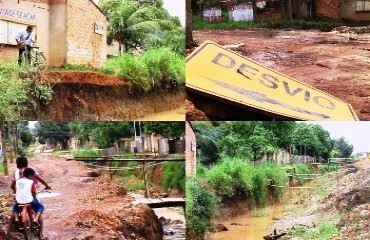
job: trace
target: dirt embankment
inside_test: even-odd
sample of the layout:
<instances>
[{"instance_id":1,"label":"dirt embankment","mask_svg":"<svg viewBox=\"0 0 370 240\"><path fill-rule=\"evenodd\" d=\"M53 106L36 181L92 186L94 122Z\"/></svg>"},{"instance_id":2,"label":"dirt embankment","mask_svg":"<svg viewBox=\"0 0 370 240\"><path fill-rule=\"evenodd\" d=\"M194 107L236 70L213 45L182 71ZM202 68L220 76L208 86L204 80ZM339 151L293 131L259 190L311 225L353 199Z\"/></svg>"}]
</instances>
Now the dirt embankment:
<instances>
[{"instance_id":1,"label":"dirt embankment","mask_svg":"<svg viewBox=\"0 0 370 240\"><path fill-rule=\"evenodd\" d=\"M41 74L42 81L55 84L53 88L54 94L52 99L48 105L37 102L34 106L30 106L31 110L25 112L24 118L30 120L76 121L105 120L135 120L140 119L146 116L162 112L181 108L184 104L185 96L184 89L173 90L169 89L165 91L154 91L143 94L135 95L130 92L130 88L126 81L119 77L106 75L94 72L46 72Z\"/></svg>"},{"instance_id":2,"label":"dirt embankment","mask_svg":"<svg viewBox=\"0 0 370 240\"><path fill-rule=\"evenodd\" d=\"M363 239L370 239L370 227L369 223L370 213L370 159L358 161L355 165L358 171L346 174L337 179L337 184L323 197L313 194L302 197L300 202L297 202L297 208L295 212L300 214L295 215L290 212L286 212L282 218L277 221L270 229L277 229L279 233L294 227L301 226L314 227L316 223L323 220L330 221L340 218L338 226L339 231L335 236L331 236L330 239L339 240L350 239L348 240ZM288 235L281 239L297 239Z\"/></svg>"},{"instance_id":3,"label":"dirt embankment","mask_svg":"<svg viewBox=\"0 0 370 240\"><path fill-rule=\"evenodd\" d=\"M161 240L163 237L163 231L161 223L158 218L150 208L146 205L140 204L136 205L132 204L133 198L127 194L124 188L115 184L103 177L90 177L89 172L81 163L75 162L66 162L63 158L49 157L31 159L30 165L38 170L46 181L48 181L52 189L50 194L57 194L54 196L46 196L50 193L45 193L46 195L40 199L45 206L46 210L44 214L45 228L45 235L51 240L79 240L96 239L109 240L113 239L142 240ZM13 232L10 237L5 238L4 233L5 226L7 225L10 209L13 203L13 198L9 189L8 178L0 175L0 187L1 191L0 200L1 207L0 214L0 222L2 226L0 229L0 239L18 240L23 239L20 234Z\"/></svg>"},{"instance_id":4,"label":"dirt embankment","mask_svg":"<svg viewBox=\"0 0 370 240\"><path fill-rule=\"evenodd\" d=\"M248 57L265 66L273 69L303 82L330 94L351 104L360 120L370 120L370 34L357 34L351 30L347 33L338 33L344 29L338 29L338 31L326 33L311 30L293 31L266 29L241 29L237 30L209 30L193 31L193 38L199 43L209 40L213 41L222 45L231 45L237 43L245 44L237 50L241 54ZM196 102L192 102L197 106Z\"/></svg>"}]
</instances>

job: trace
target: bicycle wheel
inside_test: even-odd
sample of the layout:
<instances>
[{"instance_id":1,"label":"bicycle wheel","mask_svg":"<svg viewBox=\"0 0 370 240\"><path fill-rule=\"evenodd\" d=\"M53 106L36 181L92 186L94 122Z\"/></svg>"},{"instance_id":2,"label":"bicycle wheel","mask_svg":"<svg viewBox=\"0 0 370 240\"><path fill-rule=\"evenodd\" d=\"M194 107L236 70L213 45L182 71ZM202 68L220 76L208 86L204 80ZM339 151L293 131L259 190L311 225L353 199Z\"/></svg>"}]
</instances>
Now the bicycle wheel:
<instances>
[{"instance_id":1,"label":"bicycle wheel","mask_svg":"<svg viewBox=\"0 0 370 240\"><path fill-rule=\"evenodd\" d=\"M46 69L47 68L46 59L46 58L43 53L36 53L36 55L34 57L34 66L38 68L38 69L42 71Z\"/></svg>"},{"instance_id":2,"label":"bicycle wheel","mask_svg":"<svg viewBox=\"0 0 370 240\"><path fill-rule=\"evenodd\" d=\"M23 232L25 240L32 240L32 225L30 215L28 211L27 211L26 215L26 219L24 221L24 219L22 220Z\"/></svg>"}]
</instances>

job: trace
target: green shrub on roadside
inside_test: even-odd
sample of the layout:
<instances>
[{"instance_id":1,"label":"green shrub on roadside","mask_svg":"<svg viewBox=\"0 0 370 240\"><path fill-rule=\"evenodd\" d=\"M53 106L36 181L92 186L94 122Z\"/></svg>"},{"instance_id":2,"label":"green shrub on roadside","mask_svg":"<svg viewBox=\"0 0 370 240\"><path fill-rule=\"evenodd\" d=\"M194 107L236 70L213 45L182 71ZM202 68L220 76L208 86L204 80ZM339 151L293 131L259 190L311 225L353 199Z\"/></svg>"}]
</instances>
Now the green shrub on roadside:
<instances>
[{"instance_id":1,"label":"green shrub on roadside","mask_svg":"<svg viewBox=\"0 0 370 240\"><path fill-rule=\"evenodd\" d=\"M185 163L183 162L168 162L164 164L164 168L163 172L164 174L163 178L162 185L165 191L166 191L170 188L174 188L179 190L184 193L185 191Z\"/></svg>"},{"instance_id":2,"label":"green shrub on roadside","mask_svg":"<svg viewBox=\"0 0 370 240\"><path fill-rule=\"evenodd\" d=\"M167 48L158 48L156 49L148 49L143 55L135 56L127 53L117 57L108 60L106 72L107 71L111 72L117 70L119 75L128 81L133 92L143 91L147 92L153 89L160 89L175 88L185 83L185 62L184 58Z\"/></svg>"},{"instance_id":3,"label":"green shrub on roadside","mask_svg":"<svg viewBox=\"0 0 370 240\"><path fill-rule=\"evenodd\" d=\"M27 109L27 104L30 100L29 96L32 90L31 85L32 81L28 78L20 79L19 75L22 69L15 63L6 63L0 62L0 119L13 120L20 119L22 112Z\"/></svg>"},{"instance_id":4,"label":"green shrub on roadside","mask_svg":"<svg viewBox=\"0 0 370 240\"><path fill-rule=\"evenodd\" d=\"M187 239L203 240L205 236L205 231L213 231L214 229L213 219L219 204L219 200L206 186L202 184L200 180L195 178L189 178L186 182L186 207L185 211L187 222L187 226L186 231Z\"/></svg>"},{"instance_id":5,"label":"green shrub on roadside","mask_svg":"<svg viewBox=\"0 0 370 240\"><path fill-rule=\"evenodd\" d=\"M119 69L119 76L123 77L130 85L130 89L134 92L142 90L145 92L149 91L150 87L149 78L149 73L146 65L138 58L126 53L122 55L115 58L109 60L107 65L109 69Z\"/></svg>"}]
</instances>

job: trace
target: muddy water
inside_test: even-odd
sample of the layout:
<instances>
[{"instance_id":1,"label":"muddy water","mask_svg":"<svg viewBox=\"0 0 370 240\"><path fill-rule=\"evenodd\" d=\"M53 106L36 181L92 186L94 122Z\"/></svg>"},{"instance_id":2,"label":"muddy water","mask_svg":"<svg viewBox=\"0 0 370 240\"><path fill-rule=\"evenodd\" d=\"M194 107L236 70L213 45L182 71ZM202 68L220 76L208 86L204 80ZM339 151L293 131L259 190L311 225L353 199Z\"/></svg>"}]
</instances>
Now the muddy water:
<instances>
[{"instance_id":1,"label":"muddy water","mask_svg":"<svg viewBox=\"0 0 370 240\"><path fill-rule=\"evenodd\" d=\"M218 232L213 234L208 238L211 240L224 240L228 239L233 240L262 240L264 236L270 234L268 231L269 227L271 227L276 219L280 217L284 210L289 204L289 200L297 193L297 189L286 189L286 191L281 199L279 203L255 210L251 211L246 215L235 217L222 222L221 223L227 227L229 231Z\"/></svg>"},{"instance_id":2,"label":"muddy water","mask_svg":"<svg viewBox=\"0 0 370 240\"><path fill-rule=\"evenodd\" d=\"M185 111L183 107L177 109L166 111L154 114L147 115L144 117L137 120L152 121L184 121L185 119Z\"/></svg>"}]
</instances>

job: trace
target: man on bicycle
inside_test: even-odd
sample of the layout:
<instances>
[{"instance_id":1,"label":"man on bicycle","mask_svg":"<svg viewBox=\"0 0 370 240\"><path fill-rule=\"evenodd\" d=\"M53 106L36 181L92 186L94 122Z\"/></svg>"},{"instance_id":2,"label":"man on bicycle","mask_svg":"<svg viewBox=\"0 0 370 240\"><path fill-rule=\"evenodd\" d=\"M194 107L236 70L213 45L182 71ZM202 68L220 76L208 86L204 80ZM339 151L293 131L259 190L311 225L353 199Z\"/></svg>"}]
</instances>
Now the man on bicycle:
<instances>
[{"instance_id":1,"label":"man on bicycle","mask_svg":"<svg viewBox=\"0 0 370 240\"><path fill-rule=\"evenodd\" d=\"M27 28L25 32L19 32L16 36L16 40L19 50L18 64L21 65L22 65L22 54L25 52L26 57L29 64L30 64L31 60L31 53L30 55L31 46L34 42L35 41L33 33L33 26L27 26Z\"/></svg>"}]
</instances>

